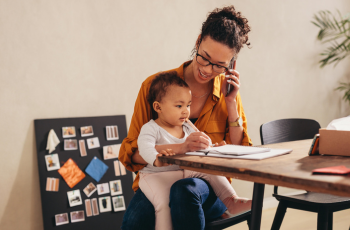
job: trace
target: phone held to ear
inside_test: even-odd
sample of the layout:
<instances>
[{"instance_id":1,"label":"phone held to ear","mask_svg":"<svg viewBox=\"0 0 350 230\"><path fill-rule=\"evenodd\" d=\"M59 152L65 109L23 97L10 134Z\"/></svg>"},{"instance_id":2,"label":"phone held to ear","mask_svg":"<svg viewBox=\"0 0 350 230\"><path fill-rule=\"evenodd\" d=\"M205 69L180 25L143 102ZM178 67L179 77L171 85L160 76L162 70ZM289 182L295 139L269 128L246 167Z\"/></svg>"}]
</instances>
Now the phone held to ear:
<instances>
[{"instance_id":1,"label":"phone held to ear","mask_svg":"<svg viewBox=\"0 0 350 230\"><path fill-rule=\"evenodd\" d=\"M229 79L227 81L228 85L227 83L227 91L226 96L230 93L233 88L234 87L230 84L228 83L232 81L233 80ZM230 69L234 69L235 71L236 65L236 60L233 59L235 58L233 58L230 63L228 68ZM227 71L226 72L225 77L228 78L231 73Z\"/></svg>"}]
</instances>

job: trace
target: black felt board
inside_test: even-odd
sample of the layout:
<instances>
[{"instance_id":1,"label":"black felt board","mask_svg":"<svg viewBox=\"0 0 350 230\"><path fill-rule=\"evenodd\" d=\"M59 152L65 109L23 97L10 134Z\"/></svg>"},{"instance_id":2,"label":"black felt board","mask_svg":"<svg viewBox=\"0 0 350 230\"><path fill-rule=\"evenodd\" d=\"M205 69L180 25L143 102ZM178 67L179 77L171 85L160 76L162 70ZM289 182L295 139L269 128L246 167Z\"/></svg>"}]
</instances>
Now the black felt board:
<instances>
[{"instance_id":1,"label":"black felt board","mask_svg":"<svg viewBox=\"0 0 350 230\"><path fill-rule=\"evenodd\" d=\"M126 175L122 176L115 176L114 166L113 162L118 159L113 159L103 160L103 146L116 144L120 144L127 135L126 122L124 114L118 116L91 117L77 118L49 119L41 119L35 120L35 131L38 159L41 198L44 226L44 230L59 229L65 230L78 229L102 229L107 230L111 229L115 230L120 228L125 211L114 212L112 207L112 211L101 213L96 216L86 217L85 203L85 199L89 199L110 196L112 202L112 197L110 193L108 194L98 195L97 191L88 198L82 190L92 181L97 188L97 184L105 183L114 180L121 180L123 196L127 207L134 193L132 189L132 184L133 180L132 173L128 171ZM48 133L53 128L60 141L59 145L55 147L57 149L50 154L58 153L61 168L70 157L78 164L78 167L85 173L86 177L71 189L60 175L57 170L51 171L47 171L45 159L45 155L49 154L46 149ZM109 167L105 175L97 182L85 172L86 167L95 156L104 162ZM64 139L77 139L77 141L84 139L85 141L87 156L81 157L79 149L66 151L64 149ZM83 204L78 206L70 207L68 201L67 192L77 189L81 190L80 191ZM107 141L106 134L106 126L117 125L119 133L119 140ZM46 191L46 181L47 177L59 178L59 192ZM85 214L85 221L81 222L71 223L69 212L83 210ZM67 213L69 218L69 224L56 226L55 219L55 214ZM67 127L74 126L76 130L76 137L63 138L62 133L62 127ZM88 149L86 139L98 136L100 144L100 148ZM80 126L93 126L94 136L81 137Z\"/></svg>"}]
</instances>

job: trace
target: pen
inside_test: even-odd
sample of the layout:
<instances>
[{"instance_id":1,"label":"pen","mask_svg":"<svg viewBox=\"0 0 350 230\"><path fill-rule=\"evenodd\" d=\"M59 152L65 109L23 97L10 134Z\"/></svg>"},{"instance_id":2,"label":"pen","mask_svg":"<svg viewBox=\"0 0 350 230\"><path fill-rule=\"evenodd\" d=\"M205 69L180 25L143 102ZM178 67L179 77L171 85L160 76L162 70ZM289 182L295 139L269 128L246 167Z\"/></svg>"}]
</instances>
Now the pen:
<instances>
[{"instance_id":1,"label":"pen","mask_svg":"<svg viewBox=\"0 0 350 230\"><path fill-rule=\"evenodd\" d=\"M194 125L187 117L186 121L196 132L200 132L196 127L195 125L194 127ZM211 147L214 147L215 145L216 144L212 144ZM208 151L209 152L205 152L205 156L206 155L210 152Z\"/></svg>"},{"instance_id":2,"label":"pen","mask_svg":"<svg viewBox=\"0 0 350 230\"><path fill-rule=\"evenodd\" d=\"M186 121L196 132L201 132L195 127L197 126L193 126L195 125L187 118Z\"/></svg>"}]
</instances>

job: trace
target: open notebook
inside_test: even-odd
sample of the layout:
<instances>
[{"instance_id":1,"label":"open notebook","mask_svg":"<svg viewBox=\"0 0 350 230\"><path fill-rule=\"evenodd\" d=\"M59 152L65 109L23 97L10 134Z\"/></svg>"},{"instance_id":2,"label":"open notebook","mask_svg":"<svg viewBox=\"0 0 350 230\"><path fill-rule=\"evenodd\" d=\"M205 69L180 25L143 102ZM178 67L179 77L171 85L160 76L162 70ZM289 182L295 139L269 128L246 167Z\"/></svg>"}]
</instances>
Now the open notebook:
<instances>
[{"instance_id":1,"label":"open notebook","mask_svg":"<svg viewBox=\"0 0 350 230\"><path fill-rule=\"evenodd\" d=\"M253 147L249 146L235 145L227 144L227 145L216 147L208 148L210 149L199 150L199 152L209 153L218 154L235 155L240 156L238 155L243 155L254 154L258 153L269 152L270 150L269 148Z\"/></svg>"},{"instance_id":2,"label":"open notebook","mask_svg":"<svg viewBox=\"0 0 350 230\"><path fill-rule=\"evenodd\" d=\"M224 145L226 146L214 147L209 149L197 151L198 152L189 152L185 154L189 155L193 155L213 157L232 158L241 159L260 160L277 156L287 154L293 151L291 150L293 149L275 149L255 147L235 145Z\"/></svg>"}]
</instances>

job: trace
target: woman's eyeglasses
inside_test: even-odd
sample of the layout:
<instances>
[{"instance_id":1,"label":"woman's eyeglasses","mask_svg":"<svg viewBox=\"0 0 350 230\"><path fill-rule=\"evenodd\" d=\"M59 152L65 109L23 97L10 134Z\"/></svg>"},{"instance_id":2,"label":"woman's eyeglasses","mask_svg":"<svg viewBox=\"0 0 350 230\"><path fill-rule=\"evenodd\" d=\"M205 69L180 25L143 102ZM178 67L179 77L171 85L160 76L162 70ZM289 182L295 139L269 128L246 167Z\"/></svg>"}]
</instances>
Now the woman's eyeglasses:
<instances>
[{"instance_id":1,"label":"woman's eyeglasses","mask_svg":"<svg viewBox=\"0 0 350 230\"><path fill-rule=\"evenodd\" d=\"M228 68L223 66L211 63L211 62L199 54L198 55L198 51L197 50L196 56L196 60L200 65L205 66L212 65L212 67L213 71L220 74L226 72L224 71L228 71Z\"/></svg>"}]
</instances>

